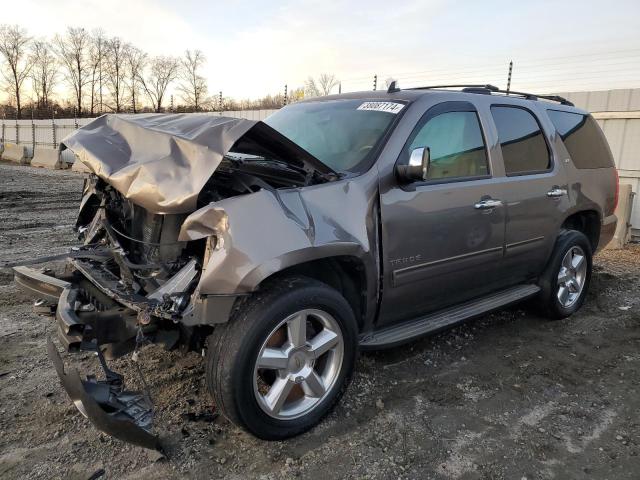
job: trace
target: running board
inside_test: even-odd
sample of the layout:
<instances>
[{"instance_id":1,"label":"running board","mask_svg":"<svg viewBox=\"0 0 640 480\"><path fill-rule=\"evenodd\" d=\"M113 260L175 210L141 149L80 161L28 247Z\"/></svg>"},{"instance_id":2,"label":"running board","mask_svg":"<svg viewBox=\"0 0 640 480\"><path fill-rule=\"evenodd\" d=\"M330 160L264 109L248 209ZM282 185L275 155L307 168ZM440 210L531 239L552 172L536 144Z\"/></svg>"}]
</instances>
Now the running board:
<instances>
[{"instance_id":1,"label":"running board","mask_svg":"<svg viewBox=\"0 0 640 480\"><path fill-rule=\"evenodd\" d=\"M388 348L407 342L428 334L432 334L455 325L472 318L525 299L534 295L540 291L540 287L536 285L522 285L504 290L469 302L432 313L422 317L378 330L360 337L360 348L364 350Z\"/></svg>"}]
</instances>

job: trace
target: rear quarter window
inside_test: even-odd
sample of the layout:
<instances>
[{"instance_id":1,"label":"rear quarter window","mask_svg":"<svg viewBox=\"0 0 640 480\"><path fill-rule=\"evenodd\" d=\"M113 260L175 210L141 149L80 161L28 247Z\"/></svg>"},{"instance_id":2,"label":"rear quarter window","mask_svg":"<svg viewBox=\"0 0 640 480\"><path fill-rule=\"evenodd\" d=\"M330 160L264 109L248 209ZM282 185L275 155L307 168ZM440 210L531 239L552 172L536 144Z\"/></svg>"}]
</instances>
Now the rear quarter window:
<instances>
[{"instance_id":1,"label":"rear quarter window","mask_svg":"<svg viewBox=\"0 0 640 480\"><path fill-rule=\"evenodd\" d=\"M552 110L546 111L565 145L573 163L578 168L583 169L606 168L615 166L611 152L603 133L592 116L577 113Z\"/></svg>"}]
</instances>

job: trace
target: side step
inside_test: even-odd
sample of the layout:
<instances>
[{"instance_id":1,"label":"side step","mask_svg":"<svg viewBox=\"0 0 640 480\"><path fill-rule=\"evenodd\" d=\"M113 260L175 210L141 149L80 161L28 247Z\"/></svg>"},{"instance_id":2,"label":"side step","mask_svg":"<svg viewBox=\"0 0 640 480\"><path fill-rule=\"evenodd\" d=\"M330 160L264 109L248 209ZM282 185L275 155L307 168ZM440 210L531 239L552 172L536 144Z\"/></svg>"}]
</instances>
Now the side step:
<instances>
[{"instance_id":1,"label":"side step","mask_svg":"<svg viewBox=\"0 0 640 480\"><path fill-rule=\"evenodd\" d=\"M466 303L435 312L419 318L381 329L365 335L360 338L360 349L379 349L392 347L415 339L428 334L432 334L460 323L466 320L533 296L540 291L540 287L532 284L513 287Z\"/></svg>"}]
</instances>

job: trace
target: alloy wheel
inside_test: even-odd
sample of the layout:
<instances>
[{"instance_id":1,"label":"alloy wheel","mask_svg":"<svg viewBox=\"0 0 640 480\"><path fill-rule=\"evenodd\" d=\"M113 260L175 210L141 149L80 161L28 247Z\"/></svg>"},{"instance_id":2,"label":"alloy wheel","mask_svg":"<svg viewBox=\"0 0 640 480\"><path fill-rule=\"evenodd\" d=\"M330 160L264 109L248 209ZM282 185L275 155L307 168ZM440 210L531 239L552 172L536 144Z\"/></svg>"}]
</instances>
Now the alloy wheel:
<instances>
[{"instance_id":1,"label":"alloy wheel","mask_svg":"<svg viewBox=\"0 0 640 480\"><path fill-rule=\"evenodd\" d=\"M557 279L558 290L557 291L557 297L560 304L566 308L570 307L577 301L581 294L585 284L587 273L587 262L586 255L582 248L578 246L574 246L568 250L563 258Z\"/></svg>"},{"instance_id":2,"label":"alloy wheel","mask_svg":"<svg viewBox=\"0 0 640 480\"><path fill-rule=\"evenodd\" d=\"M344 341L340 325L332 315L319 309L304 309L293 314L283 320L269 335L263 344L257 357L254 370L254 392L260 408L270 416L277 419L293 419L309 413L325 399L334 385L340 373L344 356Z\"/></svg>"}]
</instances>

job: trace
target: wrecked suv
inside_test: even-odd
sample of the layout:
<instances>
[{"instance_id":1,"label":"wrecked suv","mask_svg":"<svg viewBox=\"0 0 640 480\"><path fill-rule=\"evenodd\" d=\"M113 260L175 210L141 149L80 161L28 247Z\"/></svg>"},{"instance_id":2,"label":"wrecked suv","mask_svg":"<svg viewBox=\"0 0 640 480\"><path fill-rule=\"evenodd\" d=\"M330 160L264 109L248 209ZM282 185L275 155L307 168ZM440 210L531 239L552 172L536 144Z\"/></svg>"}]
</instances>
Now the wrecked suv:
<instances>
[{"instance_id":1,"label":"wrecked suv","mask_svg":"<svg viewBox=\"0 0 640 480\"><path fill-rule=\"evenodd\" d=\"M84 245L69 251L67 274L56 277L25 266L15 268L16 281L39 297L38 309L55 311L59 341L67 352L90 351L98 355L103 374L83 376L62 362L58 347L49 341L49 354L72 401L99 429L127 441L155 449L160 445L152 426L152 405L146 392L127 391L122 375L108 368L106 360L131 354L149 342L201 352L206 358L206 383L216 405L226 417L262 439L283 439L306 431L325 416L344 391L352 375L358 350L392 347L515 302L536 297L536 304L549 318L564 318L580 309L588 289L593 253L612 238L616 223L617 176L607 143L593 117L559 97L538 98L528 94L503 94L494 87L397 89L392 86L388 91L337 95L289 105L262 122L208 115L106 115L78 130L62 143L93 172L85 182L76 228Z\"/></svg>"}]
</instances>

